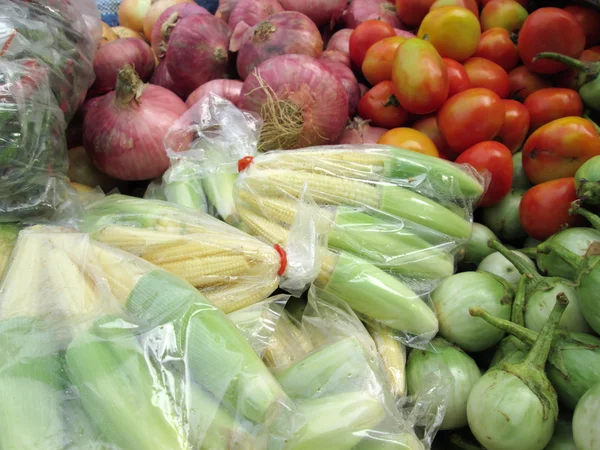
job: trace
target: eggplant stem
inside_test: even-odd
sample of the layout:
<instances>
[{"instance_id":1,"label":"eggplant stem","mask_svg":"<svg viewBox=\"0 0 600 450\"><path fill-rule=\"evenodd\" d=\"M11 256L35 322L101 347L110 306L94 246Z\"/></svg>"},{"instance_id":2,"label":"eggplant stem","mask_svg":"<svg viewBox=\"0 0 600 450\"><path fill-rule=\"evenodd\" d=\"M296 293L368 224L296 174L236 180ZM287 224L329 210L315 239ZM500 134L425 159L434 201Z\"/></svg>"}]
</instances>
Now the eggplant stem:
<instances>
[{"instance_id":1,"label":"eggplant stem","mask_svg":"<svg viewBox=\"0 0 600 450\"><path fill-rule=\"evenodd\" d=\"M581 72L587 71L586 65L582 62L576 59L572 58L568 56L553 52L541 52L536 55L533 59L534 62L540 59L549 59L557 61L562 63L568 66Z\"/></svg>"},{"instance_id":2,"label":"eggplant stem","mask_svg":"<svg viewBox=\"0 0 600 450\"><path fill-rule=\"evenodd\" d=\"M535 270L535 268L526 263L520 256L514 253L500 243L500 241L493 239L487 242L489 247L496 250L500 253L512 264L513 264L522 275L529 274L531 275L532 279L540 279L541 275Z\"/></svg>"},{"instance_id":3,"label":"eggplant stem","mask_svg":"<svg viewBox=\"0 0 600 450\"><path fill-rule=\"evenodd\" d=\"M600 216L582 207L580 201L575 201L571 203L571 207L569 211L570 214L578 214L582 216L590 222L595 229L600 231Z\"/></svg>"},{"instance_id":4,"label":"eggplant stem","mask_svg":"<svg viewBox=\"0 0 600 450\"><path fill-rule=\"evenodd\" d=\"M504 319L498 318L481 308L477 307L471 307L469 310L470 315L474 317L478 317L484 320L491 325L497 328L505 331L528 345L533 345L537 339L538 333Z\"/></svg>"},{"instance_id":5,"label":"eggplant stem","mask_svg":"<svg viewBox=\"0 0 600 450\"><path fill-rule=\"evenodd\" d=\"M528 247L517 250L530 258L534 259L537 258L538 253L537 252L537 248L535 247Z\"/></svg>"},{"instance_id":6,"label":"eggplant stem","mask_svg":"<svg viewBox=\"0 0 600 450\"><path fill-rule=\"evenodd\" d=\"M548 319L539 333L537 338L532 348L525 359L523 364L535 367L543 371L549 355L555 332L558 326L560 320L569 302L567 297L562 291L556 295L556 302Z\"/></svg>"},{"instance_id":7,"label":"eggplant stem","mask_svg":"<svg viewBox=\"0 0 600 450\"><path fill-rule=\"evenodd\" d=\"M578 269L582 262L583 258L567 249L561 245L557 244L553 242L544 242L538 246L538 251L541 253L545 253L547 254L553 252L567 264L574 269Z\"/></svg>"},{"instance_id":8,"label":"eggplant stem","mask_svg":"<svg viewBox=\"0 0 600 450\"><path fill-rule=\"evenodd\" d=\"M511 321L515 324L524 327L524 316L525 294L525 286L528 279L527 275L522 275L519 281L516 292L512 307L511 316Z\"/></svg>"}]
</instances>

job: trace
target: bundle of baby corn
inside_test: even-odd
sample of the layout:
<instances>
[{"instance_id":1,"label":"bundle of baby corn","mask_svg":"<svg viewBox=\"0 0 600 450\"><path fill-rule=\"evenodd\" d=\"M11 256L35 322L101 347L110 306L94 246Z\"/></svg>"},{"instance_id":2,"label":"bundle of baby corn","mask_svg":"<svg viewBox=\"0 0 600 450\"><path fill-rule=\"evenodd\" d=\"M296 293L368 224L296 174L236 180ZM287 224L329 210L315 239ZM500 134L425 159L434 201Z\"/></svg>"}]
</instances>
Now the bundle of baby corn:
<instances>
[{"instance_id":1,"label":"bundle of baby corn","mask_svg":"<svg viewBox=\"0 0 600 450\"><path fill-rule=\"evenodd\" d=\"M343 299L356 311L388 326L411 335L432 337L437 330L437 321L431 309L420 299L441 279L454 272L454 255L471 235L472 206L484 192L484 181L467 167L412 152L384 146L329 147L292 151L272 152L255 157L238 179L235 193L236 205L241 218L252 234L262 237L272 244L288 245L291 230L298 216L309 210L315 211L312 221L327 240L320 272L313 284Z\"/></svg>"},{"instance_id":2,"label":"bundle of baby corn","mask_svg":"<svg viewBox=\"0 0 600 450\"><path fill-rule=\"evenodd\" d=\"M235 311L265 299L276 289L285 266L281 255L274 247L259 240L202 212L158 200L141 199L119 195L109 195L87 206L85 220L81 228L95 239L138 256L184 279L197 288L218 307L227 313Z\"/></svg>"}]
</instances>

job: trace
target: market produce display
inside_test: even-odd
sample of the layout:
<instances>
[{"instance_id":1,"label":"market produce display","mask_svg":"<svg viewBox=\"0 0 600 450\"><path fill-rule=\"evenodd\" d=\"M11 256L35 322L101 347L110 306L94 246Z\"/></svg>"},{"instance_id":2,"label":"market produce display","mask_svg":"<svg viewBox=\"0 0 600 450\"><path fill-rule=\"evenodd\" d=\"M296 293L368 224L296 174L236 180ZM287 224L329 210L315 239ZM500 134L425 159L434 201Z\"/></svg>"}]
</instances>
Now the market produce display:
<instances>
[{"instance_id":1,"label":"market produce display","mask_svg":"<svg viewBox=\"0 0 600 450\"><path fill-rule=\"evenodd\" d=\"M600 397L600 75L600 8L596 1L471 0L218 0L122 0L116 22L102 23L93 0L0 0L0 450L296 450L600 450Z\"/></svg>"}]
</instances>

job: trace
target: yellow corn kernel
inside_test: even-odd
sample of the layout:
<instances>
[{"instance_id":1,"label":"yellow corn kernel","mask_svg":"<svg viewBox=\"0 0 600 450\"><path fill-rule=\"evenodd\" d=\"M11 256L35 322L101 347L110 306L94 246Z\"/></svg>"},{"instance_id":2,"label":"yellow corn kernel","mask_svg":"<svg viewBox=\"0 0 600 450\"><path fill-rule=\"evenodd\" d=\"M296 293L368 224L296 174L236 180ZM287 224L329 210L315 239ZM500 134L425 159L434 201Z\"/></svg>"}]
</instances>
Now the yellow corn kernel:
<instances>
[{"instance_id":1,"label":"yellow corn kernel","mask_svg":"<svg viewBox=\"0 0 600 450\"><path fill-rule=\"evenodd\" d=\"M285 224L292 224L296 217L298 201L290 199L285 199L269 197L264 197L255 195L250 191L241 189L239 192L239 199L246 203L250 208L273 221Z\"/></svg>"},{"instance_id":2,"label":"yellow corn kernel","mask_svg":"<svg viewBox=\"0 0 600 450\"><path fill-rule=\"evenodd\" d=\"M247 282L243 283L235 283L219 289L203 290L203 294L218 308L227 314L237 311L264 300L276 290L278 286L278 279L276 278L263 284L252 284Z\"/></svg>"},{"instance_id":3,"label":"yellow corn kernel","mask_svg":"<svg viewBox=\"0 0 600 450\"><path fill-rule=\"evenodd\" d=\"M223 284L230 282L232 278L246 273L251 267L246 258L242 255L228 255L222 256L207 257L201 260L189 260L161 265L162 268L184 279L197 288L214 285Z\"/></svg>"},{"instance_id":4,"label":"yellow corn kernel","mask_svg":"<svg viewBox=\"0 0 600 450\"><path fill-rule=\"evenodd\" d=\"M273 369L283 369L303 358L314 349L309 337L301 328L296 325L290 317L284 310L280 317L272 337L267 348L264 353L263 360L267 366Z\"/></svg>"},{"instance_id":5,"label":"yellow corn kernel","mask_svg":"<svg viewBox=\"0 0 600 450\"><path fill-rule=\"evenodd\" d=\"M155 248L142 252L140 256L144 259L154 264L159 265L193 259L201 259L207 257L214 256L226 253L226 250L217 246L203 243L190 239L186 239L179 243L169 246L162 246L159 248Z\"/></svg>"},{"instance_id":6,"label":"yellow corn kernel","mask_svg":"<svg viewBox=\"0 0 600 450\"><path fill-rule=\"evenodd\" d=\"M270 221L267 219L249 210L249 209L241 207L237 209L240 216L253 235L262 237L268 241L272 245L278 244L283 245L287 242L289 231L283 227Z\"/></svg>"},{"instance_id":7,"label":"yellow corn kernel","mask_svg":"<svg viewBox=\"0 0 600 450\"><path fill-rule=\"evenodd\" d=\"M315 280L314 283L318 288L324 289L327 285L337 263L337 255L331 252L326 252L324 256L320 271Z\"/></svg>"},{"instance_id":8,"label":"yellow corn kernel","mask_svg":"<svg viewBox=\"0 0 600 450\"><path fill-rule=\"evenodd\" d=\"M151 249L155 247L163 247L166 245L171 245L182 242L182 237L179 235L133 227L110 225L92 235L93 238L109 245L139 256L143 252Z\"/></svg>"},{"instance_id":9,"label":"yellow corn kernel","mask_svg":"<svg viewBox=\"0 0 600 450\"><path fill-rule=\"evenodd\" d=\"M372 323L367 328L375 343L378 354L379 354L384 367L386 376L394 394L397 398L405 395L406 391L406 350L403 344L397 340L397 337L391 329L383 325Z\"/></svg>"}]
</instances>

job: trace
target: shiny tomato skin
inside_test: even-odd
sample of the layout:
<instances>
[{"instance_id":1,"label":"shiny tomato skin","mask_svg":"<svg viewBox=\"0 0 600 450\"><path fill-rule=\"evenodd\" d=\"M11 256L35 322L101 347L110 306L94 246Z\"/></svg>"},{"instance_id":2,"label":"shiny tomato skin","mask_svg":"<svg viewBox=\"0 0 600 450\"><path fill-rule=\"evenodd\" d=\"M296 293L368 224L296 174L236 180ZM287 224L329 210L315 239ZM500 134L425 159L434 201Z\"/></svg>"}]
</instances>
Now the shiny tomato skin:
<instances>
[{"instance_id":1,"label":"shiny tomato skin","mask_svg":"<svg viewBox=\"0 0 600 450\"><path fill-rule=\"evenodd\" d=\"M460 154L477 143L494 139L502 127L504 120L504 106L499 96L491 90L483 88L471 88L455 95L447 100L438 113L437 120L440 129L450 148L455 152Z\"/></svg>"},{"instance_id":2,"label":"shiny tomato skin","mask_svg":"<svg viewBox=\"0 0 600 450\"><path fill-rule=\"evenodd\" d=\"M564 10L572 14L576 21L579 23L583 30L586 38L586 48L594 46L600 42L600 12L596 9L590 6L582 5L569 5L564 8Z\"/></svg>"},{"instance_id":3,"label":"shiny tomato skin","mask_svg":"<svg viewBox=\"0 0 600 450\"><path fill-rule=\"evenodd\" d=\"M574 176L581 165L591 158L600 154L600 135L591 122L581 117L565 117L553 121L542 126L530 135L523 148L523 168L528 178L533 184L537 184L556 179Z\"/></svg>"},{"instance_id":4,"label":"shiny tomato skin","mask_svg":"<svg viewBox=\"0 0 600 450\"><path fill-rule=\"evenodd\" d=\"M429 11L431 6L435 0L396 0L396 7L398 16L402 23L410 27L418 27Z\"/></svg>"},{"instance_id":5,"label":"shiny tomato skin","mask_svg":"<svg viewBox=\"0 0 600 450\"><path fill-rule=\"evenodd\" d=\"M392 74L392 80L396 97L405 110L414 114L429 114L439 109L444 103L448 96L449 87L448 74L444 63L440 55L431 43L417 38L412 38L405 41L400 45L395 53Z\"/></svg>"},{"instance_id":6,"label":"shiny tomato skin","mask_svg":"<svg viewBox=\"0 0 600 450\"><path fill-rule=\"evenodd\" d=\"M463 7L469 9L477 18L479 15L479 8L477 2L474 0L437 0L430 6L430 11L434 10L434 9L446 6L456 6Z\"/></svg>"},{"instance_id":7,"label":"shiny tomato skin","mask_svg":"<svg viewBox=\"0 0 600 450\"><path fill-rule=\"evenodd\" d=\"M528 134L530 127L530 114L527 108L521 103L515 100L509 99L504 99L503 101L505 112L504 122L500 131L496 137L496 140L504 144L513 153L517 152L522 146Z\"/></svg>"},{"instance_id":8,"label":"shiny tomato skin","mask_svg":"<svg viewBox=\"0 0 600 450\"><path fill-rule=\"evenodd\" d=\"M430 11L423 20L417 34L418 38L423 38L427 36L428 41L433 45L441 56L461 61L465 60L472 56L475 52L480 38L481 32L479 21L477 16L467 9L459 6L445 6Z\"/></svg>"},{"instance_id":9,"label":"shiny tomato skin","mask_svg":"<svg viewBox=\"0 0 600 450\"><path fill-rule=\"evenodd\" d=\"M377 144L386 145L390 145L399 148L413 151L434 157L439 157L439 153L432 140L425 134L411 128L401 128L392 129L385 133L378 139Z\"/></svg>"},{"instance_id":10,"label":"shiny tomato skin","mask_svg":"<svg viewBox=\"0 0 600 450\"><path fill-rule=\"evenodd\" d=\"M471 87L471 83L469 79L468 75L463 65L456 61L448 58L443 58L444 63L446 67L448 75L449 87L448 98Z\"/></svg>"},{"instance_id":11,"label":"shiny tomato skin","mask_svg":"<svg viewBox=\"0 0 600 450\"><path fill-rule=\"evenodd\" d=\"M481 8L485 7L488 4L494 0L481 0L480 3ZM523 6L526 7L528 6L529 0L517 0L517 4L518 3Z\"/></svg>"},{"instance_id":12,"label":"shiny tomato skin","mask_svg":"<svg viewBox=\"0 0 600 450\"><path fill-rule=\"evenodd\" d=\"M412 128L426 135L431 139L438 151L440 157L447 160L454 161L458 155L451 150L441 132L437 123L437 119L435 115L431 115L420 119L412 124Z\"/></svg>"},{"instance_id":13,"label":"shiny tomato skin","mask_svg":"<svg viewBox=\"0 0 600 450\"><path fill-rule=\"evenodd\" d=\"M560 118L572 116L580 116L583 114L584 106L581 98L578 92L574 90L561 88L545 88L537 91L533 93L525 100L524 105L528 110L531 116L531 131L534 131L546 124Z\"/></svg>"},{"instance_id":14,"label":"shiny tomato skin","mask_svg":"<svg viewBox=\"0 0 600 450\"><path fill-rule=\"evenodd\" d=\"M573 201L577 200L574 177L566 177L541 183L529 189L522 198L519 209L521 226L533 238L543 241L566 227L580 226L584 224L583 218L578 215L570 215L569 210Z\"/></svg>"},{"instance_id":15,"label":"shiny tomato skin","mask_svg":"<svg viewBox=\"0 0 600 450\"><path fill-rule=\"evenodd\" d=\"M382 81L369 90L360 100L358 106L358 115L362 118L370 121L371 125L384 128L394 128L402 126L407 120L409 115L399 104L394 95L394 89L391 81Z\"/></svg>"},{"instance_id":16,"label":"shiny tomato skin","mask_svg":"<svg viewBox=\"0 0 600 450\"><path fill-rule=\"evenodd\" d=\"M463 164L469 164L482 173L487 170L491 176L488 188L478 205L484 207L491 206L499 202L510 192L513 179L513 161L511 151L504 145L498 142L492 141L485 141L474 145L458 156L455 162Z\"/></svg>"},{"instance_id":17,"label":"shiny tomato skin","mask_svg":"<svg viewBox=\"0 0 600 450\"><path fill-rule=\"evenodd\" d=\"M578 77L579 73L574 69L568 69L568 70L555 75L553 80L555 86L570 89L578 89ZM584 50L581 54L578 59L583 62L595 62L600 61L600 45Z\"/></svg>"},{"instance_id":18,"label":"shiny tomato skin","mask_svg":"<svg viewBox=\"0 0 600 450\"><path fill-rule=\"evenodd\" d=\"M481 25L484 32L492 28L499 27L503 28L510 32L518 32L523 25L529 14L523 6L517 2L512 0L492 0L484 6L481 12L480 17Z\"/></svg>"},{"instance_id":19,"label":"shiny tomato skin","mask_svg":"<svg viewBox=\"0 0 600 450\"><path fill-rule=\"evenodd\" d=\"M539 75L531 72L524 66L520 66L513 69L508 73L510 89L510 97L516 100L523 101L532 93L538 90L551 87L552 85L549 81L543 78Z\"/></svg>"},{"instance_id":20,"label":"shiny tomato skin","mask_svg":"<svg viewBox=\"0 0 600 450\"><path fill-rule=\"evenodd\" d=\"M501 66L504 70L508 71L516 67L520 60L517 47L511 39L509 32L503 28L496 27L489 29L482 34L476 51L474 56L487 59Z\"/></svg>"},{"instance_id":21,"label":"shiny tomato skin","mask_svg":"<svg viewBox=\"0 0 600 450\"><path fill-rule=\"evenodd\" d=\"M377 42L383 39L396 36L394 29L391 25L381 20L366 20L357 26L350 35L349 45L351 62L357 67L361 67L368 49Z\"/></svg>"},{"instance_id":22,"label":"shiny tomato skin","mask_svg":"<svg viewBox=\"0 0 600 450\"><path fill-rule=\"evenodd\" d=\"M490 89L498 94L502 98L507 98L510 93L510 84L507 72L499 65L485 58L473 57L468 60L464 63L464 67L468 75L472 87L478 87Z\"/></svg>"},{"instance_id":23,"label":"shiny tomato skin","mask_svg":"<svg viewBox=\"0 0 600 450\"><path fill-rule=\"evenodd\" d=\"M541 59L534 62L534 57L541 52L557 52L577 59L585 47L585 35L581 26L571 13L562 9L551 7L544 7L536 10L528 17L519 33L518 46L521 59L528 70L536 73L547 74L557 73L567 69L565 65L556 61Z\"/></svg>"},{"instance_id":24,"label":"shiny tomato skin","mask_svg":"<svg viewBox=\"0 0 600 450\"><path fill-rule=\"evenodd\" d=\"M391 80L392 72L393 60L395 52L398 47L406 38L402 36L395 36L383 39L372 45L367 51L362 66L362 73L370 84L374 86L382 81Z\"/></svg>"}]
</instances>

